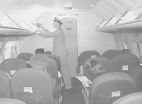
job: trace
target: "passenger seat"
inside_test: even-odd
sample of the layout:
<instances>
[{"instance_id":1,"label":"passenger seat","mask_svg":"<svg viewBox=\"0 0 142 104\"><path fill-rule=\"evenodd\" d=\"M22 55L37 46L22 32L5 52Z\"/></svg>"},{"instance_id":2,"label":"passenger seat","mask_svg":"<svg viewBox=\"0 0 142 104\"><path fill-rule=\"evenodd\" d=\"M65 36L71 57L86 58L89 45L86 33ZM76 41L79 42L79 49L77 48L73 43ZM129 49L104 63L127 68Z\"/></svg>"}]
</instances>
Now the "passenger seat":
<instances>
[{"instance_id":1,"label":"passenger seat","mask_svg":"<svg viewBox=\"0 0 142 104\"><path fill-rule=\"evenodd\" d=\"M12 98L11 92L11 88L10 81L11 80L8 75L4 72L0 70L0 98Z\"/></svg>"},{"instance_id":2,"label":"passenger seat","mask_svg":"<svg viewBox=\"0 0 142 104\"><path fill-rule=\"evenodd\" d=\"M138 92L142 92L142 66L141 65L137 67L132 71L132 73L131 74L135 81L137 86L137 90Z\"/></svg>"},{"instance_id":3,"label":"passenger seat","mask_svg":"<svg viewBox=\"0 0 142 104\"><path fill-rule=\"evenodd\" d=\"M123 72L127 73L131 75L132 71L138 66L140 65L140 61L138 57L136 55L128 53L122 53L124 54L120 54L114 57L112 61L112 67L113 71L118 72Z\"/></svg>"},{"instance_id":4,"label":"passenger seat","mask_svg":"<svg viewBox=\"0 0 142 104\"><path fill-rule=\"evenodd\" d=\"M123 97L115 101L113 104L142 104L142 92L136 92L138 93L133 93Z\"/></svg>"},{"instance_id":5,"label":"passenger seat","mask_svg":"<svg viewBox=\"0 0 142 104\"><path fill-rule=\"evenodd\" d=\"M18 99L23 101L27 104L53 104L54 102L54 95L53 90L54 88L52 84L52 79L50 75L46 72L42 70L38 70L34 68L24 68L26 69L22 69L16 72L13 76L11 80L12 94L14 99Z\"/></svg>"},{"instance_id":6,"label":"passenger seat","mask_svg":"<svg viewBox=\"0 0 142 104\"><path fill-rule=\"evenodd\" d=\"M94 79L90 87L89 96L89 103L92 104L111 104L116 100L120 98L129 94L137 92L136 91L136 86L135 82L132 77L128 74L120 72L111 72L113 73L109 73L101 75Z\"/></svg>"},{"instance_id":7,"label":"passenger seat","mask_svg":"<svg viewBox=\"0 0 142 104\"><path fill-rule=\"evenodd\" d=\"M0 70L1 70L7 73L12 76L16 71L20 69L28 67L27 66L27 65L26 61L18 58L11 58L4 60L1 64Z\"/></svg>"}]
</instances>

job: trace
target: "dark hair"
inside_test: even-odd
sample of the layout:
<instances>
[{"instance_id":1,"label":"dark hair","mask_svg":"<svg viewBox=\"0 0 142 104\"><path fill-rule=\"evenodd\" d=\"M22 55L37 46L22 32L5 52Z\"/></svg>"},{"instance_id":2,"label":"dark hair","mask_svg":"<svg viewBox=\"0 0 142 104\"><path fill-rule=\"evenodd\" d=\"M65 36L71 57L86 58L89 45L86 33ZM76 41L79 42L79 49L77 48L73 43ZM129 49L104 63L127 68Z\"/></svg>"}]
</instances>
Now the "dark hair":
<instances>
[{"instance_id":1,"label":"dark hair","mask_svg":"<svg viewBox=\"0 0 142 104\"><path fill-rule=\"evenodd\" d=\"M120 53L130 53L130 50L128 49L124 49L120 50Z\"/></svg>"},{"instance_id":2,"label":"dark hair","mask_svg":"<svg viewBox=\"0 0 142 104\"><path fill-rule=\"evenodd\" d=\"M35 54L44 54L45 52L43 48L39 48L35 50Z\"/></svg>"},{"instance_id":3,"label":"dark hair","mask_svg":"<svg viewBox=\"0 0 142 104\"><path fill-rule=\"evenodd\" d=\"M90 62L90 66L93 67L99 64L98 61L94 60L91 60Z\"/></svg>"},{"instance_id":4,"label":"dark hair","mask_svg":"<svg viewBox=\"0 0 142 104\"><path fill-rule=\"evenodd\" d=\"M47 54L51 54L51 51L48 50L44 53Z\"/></svg>"}]
</instances>

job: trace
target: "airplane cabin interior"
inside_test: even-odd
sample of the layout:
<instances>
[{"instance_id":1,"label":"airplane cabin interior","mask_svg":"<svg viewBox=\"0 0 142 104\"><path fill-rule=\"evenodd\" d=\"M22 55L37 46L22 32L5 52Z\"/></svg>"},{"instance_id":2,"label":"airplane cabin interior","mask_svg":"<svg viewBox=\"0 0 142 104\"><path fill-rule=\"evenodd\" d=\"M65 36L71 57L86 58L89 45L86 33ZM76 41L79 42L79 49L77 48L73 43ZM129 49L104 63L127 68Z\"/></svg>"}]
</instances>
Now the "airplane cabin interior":
<instances>
[{"instance_id":1,"label":"airplane cabin interior","mask_svg":"<svg viewBox=\"0 0 142 104\"><path fill-rule=\"evenodd\" d=\"M142 0L0 0L0 104L142 104ZM71 84L71 88L67 88L67 84ZM40 36L43 32L45 36ZM61 37L63 42L61 45Z\"/></svg>"}]
</instances>

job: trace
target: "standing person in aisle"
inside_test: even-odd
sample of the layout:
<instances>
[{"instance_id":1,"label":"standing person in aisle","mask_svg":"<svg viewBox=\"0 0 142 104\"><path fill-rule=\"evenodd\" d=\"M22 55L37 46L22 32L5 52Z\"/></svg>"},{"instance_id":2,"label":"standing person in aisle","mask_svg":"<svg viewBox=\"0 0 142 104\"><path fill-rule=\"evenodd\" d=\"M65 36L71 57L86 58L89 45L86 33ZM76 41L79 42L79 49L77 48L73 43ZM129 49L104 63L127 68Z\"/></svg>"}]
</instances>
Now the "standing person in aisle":
<instances>
[{"instance_id":1,"label":"standing person in aisle","mask_svg":"<svg viewBox=\"0 0 142 104\"><path fill-rule=\"evenodd\" d=\"M53 21L54 21L53 26L56 30L53 32L51 32L44 28L43 25L38 26L39 36L44 37L42 38L53 37L53 45L52 54L56 55L60 58L61 64L61 69L65 85L65 88L68 89L72 88L71 81L71 77L70 72L68 67L67 58L68 53L66 48L65 45L65 36L64 32L61 27L62 23L63 24L61 20L56 17L55 18Z\"/></svg>"}]
</instances>

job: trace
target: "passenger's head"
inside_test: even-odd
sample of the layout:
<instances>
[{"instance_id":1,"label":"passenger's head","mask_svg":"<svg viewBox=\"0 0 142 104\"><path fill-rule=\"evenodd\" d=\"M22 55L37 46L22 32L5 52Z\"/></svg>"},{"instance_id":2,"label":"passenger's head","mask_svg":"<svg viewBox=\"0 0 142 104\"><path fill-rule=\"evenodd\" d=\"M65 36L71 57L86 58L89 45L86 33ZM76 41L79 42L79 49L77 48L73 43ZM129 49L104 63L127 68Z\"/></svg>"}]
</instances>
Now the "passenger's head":
<instances>
[{"instance_id":1,"label":"passenger's head","mask_svg":"<svg viewBox=\"0 0 142 104\"><path fill-rule=\"evenodd\" d=\"M53 21L54 21L53 26L55 28L61 28L62 23L63 24L61 20L59 18L55 17Z\"/></svg>"},{"instance_id":2,"label":"passenger's head","mask_svg":"<svg viewBox=\"0 0 142 104\"><path fill-rule=\"evenodd\" d=\"M130 53L130 50L128 49L124 49L120 50L120 53Z\"/></svg>"},{"instance_id":3,"label":"passenger's head","mask_svg":"<svg viewBox=\"0 0 142 104\"><path fill-rule=\"evenodd\" d=\"M35 54L44 54L45 52L43 48L39 48L35 50Z\"/></svg>"},{"instance_id":4,"label":"passenger's head","mask_svg":"<svg viewBox=\"0 0 142 104\"><path fill-rule=\"evenodd\" d=\"M89 70L93 72L94 73L101 73L105 71L105 69L95 60L91 60L89 64L90 68Z\"/></svg>"},{"instance_id":5,"label":"passenger's head","mask_svg":"<svg viewBox=\"0 0 142 104\"><path fill-rule=\"evenodd\" d=\"M44 53L46 54L51 54L51 50L50 52L49 50Z\"/></svg>"},{"instance_id":6,"label":"passenger's head","mask_svg":"<svg viewBox=\"0 0 142 104\"><path fill-rule=\"evenodd\" d=\"M33 68L42 69L46 68L48 66L49 58L48 59L47 55L43 54L37 54L33 55L30 59L29 63Z\"/></svg>"}]
</instances>

